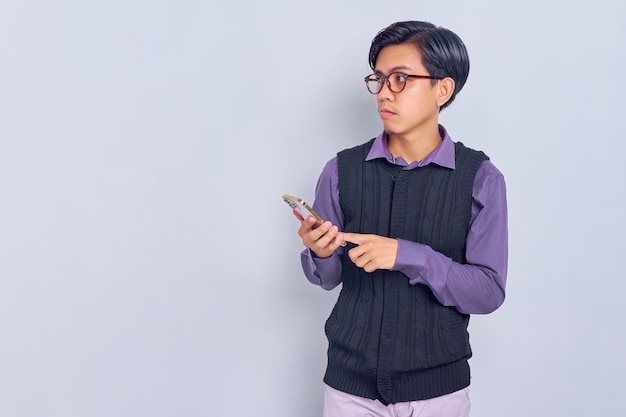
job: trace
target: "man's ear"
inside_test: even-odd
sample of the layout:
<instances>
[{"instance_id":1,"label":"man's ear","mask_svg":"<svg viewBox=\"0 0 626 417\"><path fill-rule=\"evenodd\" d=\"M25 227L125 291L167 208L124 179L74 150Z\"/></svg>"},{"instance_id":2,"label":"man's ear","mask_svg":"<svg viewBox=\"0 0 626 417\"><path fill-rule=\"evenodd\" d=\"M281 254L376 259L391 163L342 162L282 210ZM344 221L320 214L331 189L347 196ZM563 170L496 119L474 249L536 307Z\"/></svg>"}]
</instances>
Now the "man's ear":
<instances>
[{"instance_id":1,"label":"man's ear","mask_svg":"<svg viewBox=\"0 0 626 417\"><path fill-rule=\"evenodd\" d=\"M439 79L438 86L437 103L440 107L447 103L454 92L455 84L454 80L450 77L447 77L440 80Z\"/></svg>"}]
</instances>

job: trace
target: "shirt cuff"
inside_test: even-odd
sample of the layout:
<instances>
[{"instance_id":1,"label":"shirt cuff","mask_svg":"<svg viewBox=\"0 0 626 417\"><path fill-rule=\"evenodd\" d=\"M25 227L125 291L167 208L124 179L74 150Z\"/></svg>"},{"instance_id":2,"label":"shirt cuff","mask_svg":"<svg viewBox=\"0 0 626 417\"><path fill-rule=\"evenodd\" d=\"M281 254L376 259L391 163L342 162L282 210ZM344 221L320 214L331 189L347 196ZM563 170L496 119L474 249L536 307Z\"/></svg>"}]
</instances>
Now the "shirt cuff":
<instances>
[{"instance_id":1,"label":"shirt cuff","mask_svg":"<svg viewBox=\"0 0 626 417\"><path fill-rule=\"evenodd\" d=\"M446 272L450 266L451 260L444 256L437 256L436 252L428 246L423 244L402 239L398 239L398 251L396 261L393 270L401 272L407 276L410 284L425 284L432 285L434 280L445 280Z\"/></svg>"},{"instance_id":2,"label":"shirt cuff","mask_svg":"<svg viewBox=\"0 0 626 417\"><path fill-rule=\"evenodd\" d=\"M338 285L340 281L340 272L341 260L336 252L327 258L318 258L314 253L314 252L307 248L301 252L301 262L305 275L309 281L313 284L320 286L325 289L331 289Z\"/></svg>"}]
</instances>

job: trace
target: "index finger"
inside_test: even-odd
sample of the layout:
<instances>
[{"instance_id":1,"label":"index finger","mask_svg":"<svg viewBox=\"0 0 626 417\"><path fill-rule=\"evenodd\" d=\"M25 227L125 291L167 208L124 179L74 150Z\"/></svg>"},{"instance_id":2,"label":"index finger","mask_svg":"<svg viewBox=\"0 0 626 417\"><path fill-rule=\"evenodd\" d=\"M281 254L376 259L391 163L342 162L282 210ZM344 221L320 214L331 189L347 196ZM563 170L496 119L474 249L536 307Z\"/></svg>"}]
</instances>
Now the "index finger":
<instances>
[{"instance_id":1,"label":"index finger","mask_svg":"<svg viewBox=\"0 0 626 417\"><path fill-rule=\"evenodd\" d=\"M343 237L344 241L356 244L358 245L358 244L362 243L362 237L363 235L356 233L343 232Z\"/></svg>"}]
</instances>

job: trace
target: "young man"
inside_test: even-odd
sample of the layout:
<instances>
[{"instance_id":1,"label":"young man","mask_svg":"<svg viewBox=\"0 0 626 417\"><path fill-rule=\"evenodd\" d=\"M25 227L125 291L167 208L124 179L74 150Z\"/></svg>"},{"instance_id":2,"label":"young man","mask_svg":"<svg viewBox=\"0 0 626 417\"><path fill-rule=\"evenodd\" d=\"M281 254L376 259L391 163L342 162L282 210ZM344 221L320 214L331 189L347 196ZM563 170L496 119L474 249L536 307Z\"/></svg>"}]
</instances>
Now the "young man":
<instances>
[{"instance_id":1,"label":"young man","mask_svg":"<svg viewBox=\"0 0 626 417\"><path fill-rule=\"evenodd\" d=\"M378 33L372 42L369 59L373 74L365 78L368 90L376 96L376 104L384 129L376 138L362 145L341 152L327 163L318 181L314 209L327 221L317 228L312 216L302 221L298 233L307 249L302 252L302 264L307 280L328 290L342 284L338 300L324 328L329 341L324 408L324 417L389 416L409 415L453 417L469 415L470 350L468 330L469 314L487 314L498 308L504 300L507 263L507 214L504 177L483 153L469 149L452 139L438 121L439 112L453 101L467 79L470 63L462 40L452 32L427 22L396 22Z\"/></svg>"}]
</instances>

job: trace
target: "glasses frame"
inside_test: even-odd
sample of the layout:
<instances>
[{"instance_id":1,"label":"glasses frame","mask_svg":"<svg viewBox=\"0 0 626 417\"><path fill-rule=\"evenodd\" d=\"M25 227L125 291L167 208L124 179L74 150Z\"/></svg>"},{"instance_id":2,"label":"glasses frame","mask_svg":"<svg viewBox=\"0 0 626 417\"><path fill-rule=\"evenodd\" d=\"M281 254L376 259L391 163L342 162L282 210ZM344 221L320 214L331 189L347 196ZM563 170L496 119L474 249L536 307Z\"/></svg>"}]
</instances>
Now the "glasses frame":
<instances>
[{"instance_id":1,"label":"glasses frame","mask_svg":"<svg viewBox=\"0 0 626 417\"><path fill-rule=\"evenodd\" d=\"M406 86L406 82L408 78L423 79L440 80L444 78L440 77L436 77L427 75L421 75L407 74L399 71L395 71L387 75L378 74L374 73L367 76L364 79L367 88L370 93L375 95L381 92L384 84L380 82L382 79L392 93L399 93L403 91ZM398 91L393 90L389 78L393 76L398 74L406 78L401 89ZM376 91L372 91L370 88L369 82L372 81L371 78L377 78L378 87Z\"/></svg>"}]
</instances>

